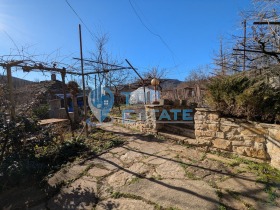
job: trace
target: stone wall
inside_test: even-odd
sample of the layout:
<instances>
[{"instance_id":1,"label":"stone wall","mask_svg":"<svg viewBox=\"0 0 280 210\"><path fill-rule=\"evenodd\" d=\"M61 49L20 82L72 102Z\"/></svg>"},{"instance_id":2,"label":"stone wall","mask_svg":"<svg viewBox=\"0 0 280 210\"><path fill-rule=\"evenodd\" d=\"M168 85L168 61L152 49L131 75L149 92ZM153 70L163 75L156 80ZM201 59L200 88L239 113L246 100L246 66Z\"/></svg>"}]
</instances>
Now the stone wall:
<instances>
[{"instance_id":1,"label":"stone wall","mask_svg":"<svg viewBox=\"0 0 280 210\"><path fill-rule=\"evenodd\" d=\"M132 129L138 130L142 132L148 132L148 129L146 127L145 122L140 120L124 119L120 117L112 117L113 119L113 123L120 125L121 125L127 128Z\"/></svg>"},{"instance_id":2,"label":"stone wall","mask_svg":"<svg viewBox=\"0 0 280 210\"><path fill-rule=\"evenodd\" d=\"M165 130L167 124L157 121L159 118L162 111L165 110L172 119L174 118L174 113L170 112L171 109L186 109L186 107L181 105L176 105L178 106L172 105L145 105L145 115L142 120L125 119L118 117L113 117L114 121L114 123L118 124L122 124L125 127L136 129L142 131L140 132L154 133L158 133L158 131ZM189 133L191 129L185 128L187 129L181 128L175 128L177 129L172 128L173 131L178 131L181 133L180 134L185 132ZM177 112L177 116L178 120L181 120L182 116L182 114ZM193 115L193 113L191 113L191 118ZM170 125L169 122L168 125Z\"/></svg>"},{"instance_id":3,"label":"stone wall","mask_svg":"<svg viewBox=\"0 0 280 210\"><path fill-rule=\"evenodd\" d=\"M213 110L201 108L197 108L194 119L195 121L195 134L197 141L201 142L210 149L227 151L249 157L270 161L271 165L279 169L280 169L280 125L259 123L246 121L247 120L220 117L219 113Z\"/></svg>"},{"instance_id":4,"label":"stone wall","mask_svg":"<svg viewBox=\"0 0 280 210\"><path fill-rule=\"evenodd\" d=\"M162 128L163 126L164 125L156 122L156 121L159 116L159 112L155 112L155 110L163 111L163 105L146 105L145 108L145 124L146 128L152 132L156 132Z\"/></svg>"}]
</instances>

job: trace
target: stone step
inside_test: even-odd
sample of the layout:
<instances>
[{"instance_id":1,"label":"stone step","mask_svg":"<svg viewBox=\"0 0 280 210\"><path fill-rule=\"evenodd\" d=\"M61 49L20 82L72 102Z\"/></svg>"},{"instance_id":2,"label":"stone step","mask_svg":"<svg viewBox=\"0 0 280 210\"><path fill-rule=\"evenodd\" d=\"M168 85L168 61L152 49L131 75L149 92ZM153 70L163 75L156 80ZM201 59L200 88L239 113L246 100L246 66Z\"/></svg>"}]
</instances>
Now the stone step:
<instances>
[{"instance_id":1,"label":"stone step","mask_svg":"<svg viewBox=\"0 0 280 210\"><path fill-rule=\"evenodd\" d=\"M165 137L171 140L173 140L181 144L192 145L198 147L203 147L208 146L212 143L210 141L206 140L199 140L192 138L182 136L169 133L165 132L158 132L157 134L161 136Z\"/></svg>"},{"instance_id":2,"label":"stone step","mask_svg":"<svg viewBox=\"0 0 280 210\"><path fill-rule=\"evenodd\" d=\"M173 134L179 135L181 136L195 139L196 138L195 135L194 129L180 127L178 126L165 124L163 130L164 131L169 132Z\"/></svg>"}]
</instances>

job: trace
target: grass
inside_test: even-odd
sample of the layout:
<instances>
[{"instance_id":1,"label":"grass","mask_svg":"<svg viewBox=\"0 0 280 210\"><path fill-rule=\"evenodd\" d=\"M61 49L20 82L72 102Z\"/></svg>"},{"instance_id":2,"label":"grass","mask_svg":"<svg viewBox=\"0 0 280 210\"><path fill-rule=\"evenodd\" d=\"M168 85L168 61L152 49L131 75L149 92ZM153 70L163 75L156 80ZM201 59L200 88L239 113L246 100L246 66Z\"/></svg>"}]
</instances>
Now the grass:
<instances>
[{"instance_id":1,"label":"grass","mask_svg":"<svg viewBox=\"0 0 280 210\"><path fill-rule=\"evenodd\" d=\"M140 178L138 177L133 177L131 181L130 180L128 184L130 184L128 185L136 183L140 181Z\"/></svg>"},{"instance_id":2,"label":"grass","mask_svg":"<svg viewBox=\"0 0 280 210\"><path fill-rule=\"evenodd\" d=\"M179 157L179 155L177 155L176 158L180 163L179 164L183 169L185 172L185 176L189 178L190 179L195 180L200 179L192 172L187 171L188 167L189 168L188 164L187 164L183 162L182 161Z\"/></svg>"},{"instance_id":3,"label":"grass","mask_svg":"<svg viewBox=\"0 0 280 210\"><path fill-rule=\"evenodd\" d=\"M240 164L244 164L247 166L247 170L255 174L259 177L258 181L268 183L280 184L280 172L278 169L274 168L267 163L263 163L255 162L239 156L235 154L226 153L222 152L211 152L216 155L232 159L234 161L228 164L228 165L232 167L239 166ZM242 171L239 173L244 172L246 171Z\"/></svg>"},{"instance_id":4,"label":"grass","mask_svg":"<svg viewBox=\"0 0 280 210\"><path fill-rule=\"evenodd\" d=\"M219 205L218 208L218 210L227 210L225 206L221 205Z\"/></svg>"},{"instance_id":5,"label":"grass","mask_svg":"<svg viewBox=\"0 0 280 210\"><path fill-rule=\"evenodd\" d=\"M164 179L160 176L162 175L156 175L158 176L152 175L151 179L157 180L161 180Z\"/></svg>"},{"instance_id":6,"label":"grass","mask_svg":"<svg viewBox=\"0 0 280 210\"><path fill-rule=\"evenodd\" d=\"M265 191L268 195L268 203L272 204L273 205L277 205L276 200L279 196L278 194L277 196L276 190L273 186L267 185Z\"/></svg>"},{"instance_id":7,"label":"grass","mask_svg":"<svg viewBox=\"0 0 280 210\"><path fill-rule=\"evenodd\" d=\"M205 159L207 155L207 153L205 151L200 159L200 161L206 160Z\"/></svg>"},{"instance_id":8,"label":"grass","mask_svg":"<svg viewBox=\"0 0 280 210\"><path fill-rule=\"evenodd\" d=\"M196 176L194 173L186 171L185 174L185 176L189 178L189 179L196 180L199 178L197 177Z\"/></svg>"}]
</instances>

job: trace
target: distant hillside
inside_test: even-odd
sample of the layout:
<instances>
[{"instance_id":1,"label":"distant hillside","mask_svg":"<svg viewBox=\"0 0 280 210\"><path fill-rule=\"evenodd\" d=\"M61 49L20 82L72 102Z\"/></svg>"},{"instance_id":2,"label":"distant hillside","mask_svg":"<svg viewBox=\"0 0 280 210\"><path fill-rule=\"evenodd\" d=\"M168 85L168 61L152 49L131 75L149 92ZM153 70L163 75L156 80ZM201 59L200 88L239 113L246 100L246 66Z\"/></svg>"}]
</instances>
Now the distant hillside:
<instances>
[{"instance_id":1,"label":"distant hillside","mask_svg":"<svg viewBox=\"0 0 280 210\"><path fill-rule=\"evenodd\" d=\"M177 79L163 79L163 80L160 84L160 85L164 91L166 89L171 89L176 88L179 84L183 83L183 82Z\"/></svg>"},{"instance_id":2,"label":"distant hillside","mask_svg":"<svg viewBox=\"0 0 280 210\"><path fill-rule=\"evenodd\" d=\"M12 78L12 79L14 87L14 88L18 88L31 84L35 83L34 82L27 80L22 79L15 77ZM4 84L7 83L7 77L2 75L0 75L0 84Z\"/></svg>"}]
</instances>

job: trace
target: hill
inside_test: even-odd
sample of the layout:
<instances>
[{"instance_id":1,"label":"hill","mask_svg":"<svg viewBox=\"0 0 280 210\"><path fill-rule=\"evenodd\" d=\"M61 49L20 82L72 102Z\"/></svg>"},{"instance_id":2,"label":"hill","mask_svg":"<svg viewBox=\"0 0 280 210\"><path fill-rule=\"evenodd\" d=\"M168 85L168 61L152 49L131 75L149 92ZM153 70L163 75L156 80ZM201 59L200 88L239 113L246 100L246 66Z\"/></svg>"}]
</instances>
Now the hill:
<instances>
[{"instance_id":1,"label":"hill","mask_svg":"<svg viewBox=\"0 0 280 210\"><path fill-rule=\"evenodd\" d=\"M160 85L163 90L167 89L171 89L176 88L179 84L183 83L183 82L177 79L163 79L163 81L161 81Z\"/></svg>"},{"instance_id":2,"label":"hill","mask_svg":"<svg viewBox=\"0 0 280 210\"><path fill-rule=\"evenodd\" d=\"M33 84L34 82L27 80L22 79L15 77L12 78L12 79L14 87L15 88L17 89L27 85ZM6 84L7 82L7 77L3 75L0 75L0 84Z\"/></svg>"}]
</instances>

